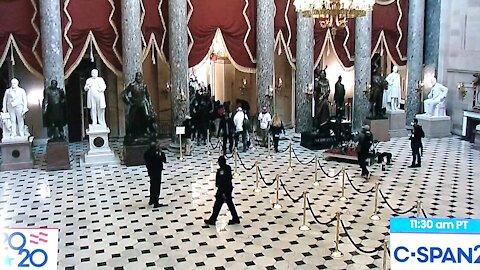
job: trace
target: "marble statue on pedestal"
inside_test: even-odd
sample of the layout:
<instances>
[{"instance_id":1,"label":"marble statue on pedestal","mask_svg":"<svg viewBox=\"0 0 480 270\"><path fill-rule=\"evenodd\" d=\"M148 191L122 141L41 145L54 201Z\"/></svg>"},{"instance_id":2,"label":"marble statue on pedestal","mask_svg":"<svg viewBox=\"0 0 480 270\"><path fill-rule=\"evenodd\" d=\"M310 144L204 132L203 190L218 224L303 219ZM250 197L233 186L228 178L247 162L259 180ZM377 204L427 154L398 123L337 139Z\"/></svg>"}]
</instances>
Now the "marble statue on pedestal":
<instances>
[{"instance_id":1,"label":"marble statue on pedestal","mask_svg":"<svg viewBox=\"0 0 480 270\"><path fill-rule=\"evenodd\" d=\"M92 122L92 125L100 125L106 128L105 113L106 106L105 95L106 85L104 79L98 76L98 70L94 69L91 72L91 77L87 80L84 88L87 93L87 108L89 108Z\"/></svg>"},{"instance_id":2,"label":"marble statue on pedestal","mask_svg":"<svg viewBox=\"0 0 480 270\"><path fill-rule=\"evenodd\" d=\"M64 90L58 87L58 84L56 80L52 80L51 85L44 90L43 109L43 113L44 125L48 130L48 137L55 141L61 141L65 140L64 127L67 123L66 118L67 113L66 108L66 98Z\"/></svg>"},{"instance_id":3,"label":"marble statue on pedestal","mask_svg":"<svg viewBox=\"0 0 480 270\"><path fill-rule=\"evenodd\" d=\"M448 88L437 82L437 80L434 76L431 81L432 88L426 100L424 101L425 113L424 115L432 117L437 117L446 116L446 105L445 103L448 91Z\"/></svg>"},{"instance_id":4,"label":"marble statue on pedestal","mask_svg":"<svg viewBox=\"0 0 480 270\"><path fill-rule=\"evenodd\" d=\"M314 129L319 130L326 124L330 121L330 112L328 99L330 92L330 86L329 81L326 76L326 70L317 69L315 72L314 87L315 109Z\"/></svg>"},{"instance_id":5,"label":"marble statue on pedestal","mask_svg":"<svg viewBox=\"0 0 480 270\"><path fill-rule=\"evenodd\" d=\"M391 73L387 76L385 80L386 80L388 84L388 88L385 92L385 96L384 98L387 111L395 111L399 110L399 100L401 92L401 77L399 73L398 72L398 66L394 66L393 69L392 73Z\"/></svg>"},{"instance_id":6,"label":"marble statue on pedestal","mask_svg":"<svg viewBox=\"0 0 480 270\"><path fill-rule=\"evenodd\" d=\"M127 119L125 143L128 144L133 144L137 143L141 144L148 143L155 140L157 136L158 130L156 121L156 117L146 85L143 80L143 76L141 72L136 72L135 81L131 82L122 94L123 99L128 109L128 115Z\"/></svg>"},{"instance_id":7,"label":"marble statue on pedestal","mask_svg":"<svg viewBox=\"0 0 480 270\"><path fill-rule=\"evenodd\" d=\"M338 80L335 85L335 89L334 98L336 109L336 116L337 118L341 118L344 116L345 112L345 88L343 84L342 83L342 76L339 76Z\"/></svg>"},{"instance_id":8,"label":"marble statue on pedestal","mask_svg":"<svg viewBox=\"0 0 480 270\"><path fill-rule=\"evenodd\" d=\"M30 136L28 131L28 127L24 123L24 119L25 115L28 110L27 103L27 99L25 90L19 87L19 81L15 78L11 80L11 87L7 89L4 95L3 102L3 110L1 116L2 123L3 129L3 139L4 141L9 138L20 137L26 137Z\"/></svg>"}]
</instances>

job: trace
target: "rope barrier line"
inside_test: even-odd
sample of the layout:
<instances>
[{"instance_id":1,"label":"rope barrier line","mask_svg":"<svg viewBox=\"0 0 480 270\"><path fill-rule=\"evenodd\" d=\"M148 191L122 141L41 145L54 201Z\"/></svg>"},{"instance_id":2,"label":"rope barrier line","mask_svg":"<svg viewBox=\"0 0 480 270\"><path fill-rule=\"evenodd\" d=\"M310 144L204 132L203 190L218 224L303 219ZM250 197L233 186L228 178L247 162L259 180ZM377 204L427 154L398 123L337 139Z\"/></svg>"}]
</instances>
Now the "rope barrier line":
<instances>
[{"instance_id":1,"label":"rope barrier line","mask_svg":"<svg viewBox=\"0 0 480 270\"><path fill-rule=\"evenodd\" d=\"M424 217L427 218L428 218L428 217L424 209L422 207L422 212Z\"/></svg>"},{"instance_id":2,"label":"rope barrier line","mask_svg":"<svg viewBox=\"0 0 480 270\"><path fill-rule=\"evenodd\" d=\"M271 186L276 182L275 178L271 183L267 183L262 173L260 167L259 170L259 174L261 179L266 186Z\"/></svg>"},{"instance_id":3,"label":"rope barrier line","mask_svg":"<svg viewBox=\"0 0 480 270\"><path fill-rule=\"evenodd\" d=\"M287 196L291 199L293 203L297 203L298 202L303 198L303 194L301 195L296 199L293 198L290 194L286 188L286 187L282 180L280 178L280 181L281 185Z\"/></svg>"},{"instance_id":4,"label":"rope barrier line","mask_svg":"<svg viewBox=\"0 0 480 270\"><path fill-rule=\"evenodd\" d=\"M298 157L297 153L295 152L295 148L292 147L292 150L294 154L296 159L300 164L305 166L310 164L315 161L315 157L311 159L311 160L306 163L303 163Z\"/></svg>"},{"instance_id":5,"label":"rope barrier line","mask_svg":"<svg viewBox=\"0 0 480 270\"><path fill-rule=\"evenodd\" d=\"M336 219L335 215L333 218L326 222L321 222L314 213L312 206L311 202L310 204L310 200L307 196L308 209L309 207L310 212L312 215L316 223L320 224L321 225L327 225L331 223L336 220Z\"/></svg>"},{"instance_id":6,"label":"rope barrier line","mask_svg":"<svg viewBox=\"0 0 480 270\"><path fill-rule=\"evenodd\" d=\"M320 160L319 159L318 164L321 170L325 175L326 176L329 178L335 178L341 174L342 172L342 170L339 170L339 172L333 176L329 176L328 172L326 172L321 164Z\"/></svg>"},{"instance_id":7,"label":"rope barrier line","mask_svg":"<svg viewBox=\"0 0 480 270\"><path fill-rule=\"evenodd\" d=\"M376 253L383 250L383 245L382 245L379 247L372 249L374 250L368 251L362 248L356 243L353 240L349 234L347 229L345 225L344 224L343 220L341 220L341 224L344 231L346 233L347 237L354 246L357 249L363 253L370 254Z\"/></svg>"},{"instance_id":8,"label":"rope barrier line","mask_svg":"<svg viewBox=\"0 0 480 270\"><path fill-rule=\"evenodd\" d=\"M251 166L253 167L248 168L246 167L241 158L239 154L237 152L237 155L239 159L240 163L245 170L249 171L255 168L255 163Z\"/></svg>"},{"instance_id":9,"label":"rope barrier line","mask_svg":"<svg viewBox=\"0 0 480 270\"><path fill-rule=\"evenodd\" d=\"M348 173L349 172L345 172L346 175L349 182L355 191L361 194L365 194L373 192L375 189L375 187L372 187L370 190L362 191L355 186Z\"/></svg>"},{"instance_id":10,"label":"rope barrier line","mask_svg":"<svg viewBox=\"0 0 480 270\"><path fill-rule=\"evenodd\" d=\"M397 210L399 209L394 209L388 202L385 196L382 191L383 190L379 190L379 192L384 201L391 210L395 213L401 215L408 213L414 210L416 206L413 206L409 209L405 211Z\"/></svg>"}]
</instances>

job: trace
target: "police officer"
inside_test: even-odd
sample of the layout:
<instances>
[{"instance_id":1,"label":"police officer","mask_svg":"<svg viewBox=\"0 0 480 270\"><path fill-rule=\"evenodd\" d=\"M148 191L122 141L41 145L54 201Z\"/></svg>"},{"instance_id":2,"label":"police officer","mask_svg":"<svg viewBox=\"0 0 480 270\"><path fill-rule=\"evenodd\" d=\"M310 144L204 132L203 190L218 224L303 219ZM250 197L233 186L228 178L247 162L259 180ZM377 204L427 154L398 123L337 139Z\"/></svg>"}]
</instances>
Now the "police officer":
<instances>
[{"instance_id":1,"label":"police officer","mask_svg":"<svg viewBox=\"0 0 480 270\"><path fill-rule=\"evenodd\" d=\"M149 177L150 177L150 197L149 204L156 208L164 205L158 203L160 193L161 185L161 180L163 167L163 163L166 163L166 158L165 154L161 151L160 147L154 142L152 142L149 149L144 153L144 157Z\"/></svg>"},{"instance_id":2,"label":"police officer","mask_svg":"<svg viewBox=\"0 0 480 270\"><path fill-rule=\"evenodd\" d=\"M232 193L233 189L232 180L232 173L231 166L227 165L226 160L224 156L220 156L218 159L218 163L220 167L217 171L216 176L216 188L217 186L216 200L214 204L213 210L210 218L205 220L206 225L215 225L218 215L224 202L226 202L230 212L233 218L228 222L229 225L238 224L240 223L239 218L232 199Z\"/></svg>"},{"instance_id":3,"label":"police officer","mask_svg":"<svg viewBox=\"0 0 480 270\"><path fill-rule=\"evenodd\" d=\"M421 167L421 156L420 151L421 147L423 150L422 140L425 136L422 126L418 125L418 119L415 118L413 122L413 127L412 132L410 137L412 153L413 158L412 163L408 168L412 168Z\"/></svg>"},{"instance_id":4,"label":"police officer","mask_svg":"<svg viewBox=\"0 0 480 270\"><path fill-rule=\"evenodd\" d=\"M367 159L369 155L370 148L373 143L373 136L368 125L364 125L360 133L357 138L358 142L356 150L358 159L358 162L362 170L362 177L368 179L370 175L370 173L367 168Z\"/></svg>"}]
</instances>

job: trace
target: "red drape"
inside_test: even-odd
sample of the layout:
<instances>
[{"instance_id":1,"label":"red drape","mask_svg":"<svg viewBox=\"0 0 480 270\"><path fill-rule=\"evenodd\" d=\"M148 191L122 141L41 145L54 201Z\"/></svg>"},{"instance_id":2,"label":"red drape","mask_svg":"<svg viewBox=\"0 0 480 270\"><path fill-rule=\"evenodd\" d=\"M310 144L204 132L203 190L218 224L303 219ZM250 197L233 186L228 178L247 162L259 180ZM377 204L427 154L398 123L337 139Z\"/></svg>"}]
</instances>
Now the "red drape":
<instances>
[{"instance_id":1,"label":"red drape","mask_svg":"<svg viewBox=\"0 0 480 270\"><path fill-rule=\"evenodd\" d=\"M120 74L122 69L121 58L121 19L120 0L68 0L65 2L66 8L66 26L65 30L67 39L67 46L64 51L66 62L65 68L67 76L73 71L80 61L84 54L88 50L90 40L92 37L102 59L109 68L117 74Z\"/></svg>"},{"instance_id":2,"label":"red drape","mask_svg":"<svg viewBox=\"0 0 480 270\"><path fill-rule=\"evenodd\" d=\"M168 0L143 0L144 12L143 16L142 31L143 38L145 50L144 53L145 56L153 49L164 58L168 60L169 53L168 52L168 38L167 34L168 28Z\"/></svg>"},{"instance_id":3,"label":"red drape","mask_svg":"<svg viewBox=\"0 0 480 270\"><path fill-rule=\"evenodd\" d=\"M31 72L40 76L42 72L41 55L40 28L38 12L38 0L4 0L0 2L0 65L3 64L9 50L9 46L13 43L15 49L24 64Z\"/></svg>"},{"instance_id":4,"label":"red drape","mask_svg":"<svg viewBox=\"0 0 480 270\"><path fill-rule=\"evenodd\" d=\"M296 42L297 15L293 4L293 0L275 0L276 12L274 22L276 43L278 41L285 51L289 62L293 68L295 68Z\"/></svg>"},{"instance_id":5,"label":"red drape","mask_svg":"<svg viewBox=\"0 0 480 270\"><path fill-rule=\"evenodd\" d=\"M255 45L255 1L249 0L232 0L228 1L222 0L211 0L207 1L201 0L191 0L191 6L189 11L190 17L188 24L190 35L189 68L198 64L207 56L217 29L220 29L227 49L234 62L241 68L250 69L255 67L253 61L256 52Z\"/></svg>"}]
</instances>

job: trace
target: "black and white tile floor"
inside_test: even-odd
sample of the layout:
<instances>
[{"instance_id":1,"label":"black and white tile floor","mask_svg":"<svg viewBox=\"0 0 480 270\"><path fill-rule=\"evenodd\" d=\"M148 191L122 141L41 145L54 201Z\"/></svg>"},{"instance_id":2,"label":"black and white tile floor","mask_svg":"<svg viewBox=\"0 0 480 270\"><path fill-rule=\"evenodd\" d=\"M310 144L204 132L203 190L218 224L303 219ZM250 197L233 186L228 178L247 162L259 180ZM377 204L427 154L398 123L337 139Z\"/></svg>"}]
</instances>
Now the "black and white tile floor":
<instances>
[{"instance_id":1,"label":"black and white tile floor","mask_svg":"<svg viewBox=\"0 0 480 270\"><path fill-rule=\"evenodd\" d=\"M203 220L210 215L215 191L211 164L216 162L218 149L209 157L204 146L195 150L194 155L179 163L173 154L167 153L168 163L164 172L161 200L169 206L154 209L148 206L148 180L145 167L110 166L86 168L80 167L79 158L86 149L84 144L71 144L72 170L53 172L45 171L44 147L35 147L36 169L0 173L0 227L42 226L59 227L60 233L58 269L334 269L381 269L383 252L364 254L355 248L341 228L340 250L345 254L342 259L332 259L331 254L335 246L335 222L325 225L316 224L309 212L307 217L311 230L303 232L298 229L302 223L303 201L294 203L280 189L280 202L283 206L281 210L272 209L276 185L268 187L261 182L262 193L254 194L255 170L247 171L240 166L240 177L235 179L234 200L242 218L240 225L225 225L231 217L225 205L215 227L205 226ZM374 179L381 177L381 188L391 205L402 210L410 208L421 198L428 216L480 218L479 200L480 188L473 182L480 174L479 151L471 149L470 144L455 137L441 139L425 139L424 167L417 169L406 168L411 163L408 139L403 138L380 144L378 150L393 152L394 162L383 174L378 165L373 166ZM380 246L388 235L389 218L394 214L383 201L378 208L382 221L372 222L369 218L373 210L373 192L362 194L356 193L348 183L346 187L347 202L340 202L341 178L330 179L320 172L320 186L313 186L314 165L304 166L294 159L294 172L287 172L288 152L275 155L273 159L265 159L266 152L264 148L248 153L240 153L245 166L251 167L257 159L265 179L270 183L278 173L293 198L299 197L304 190L309 192L313 210L320 221L326 222L340 212L350 235L359 246L368 251ZM363 190L370 189L375 180L365 181L359 178L357 165L331 161L323 162L324 166L337 172L344 166L349 170L355 184ZM305 162L312 159L315 152L302 148L297 142L293 146L299 158ZM112 143L116 152L120 153L120 143ZM281 141L280 149L286 149L288 141ZM416 216L414 211L403 216Z\"/></svg>"}]
</instances>

